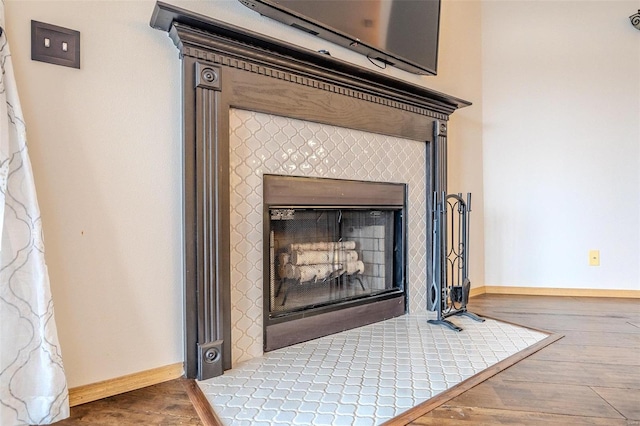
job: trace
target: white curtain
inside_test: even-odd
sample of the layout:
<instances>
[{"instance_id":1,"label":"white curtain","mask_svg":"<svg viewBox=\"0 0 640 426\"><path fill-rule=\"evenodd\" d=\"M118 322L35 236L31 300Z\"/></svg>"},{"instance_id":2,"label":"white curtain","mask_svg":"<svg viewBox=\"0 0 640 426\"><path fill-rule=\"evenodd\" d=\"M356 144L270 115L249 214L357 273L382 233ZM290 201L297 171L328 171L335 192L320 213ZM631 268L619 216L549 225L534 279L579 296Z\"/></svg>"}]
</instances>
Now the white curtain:
<instances>
[{"instance_id":1,"label":"white curtain","mask_svg":"<svg viewBox=\"0 0 640 426\"><path fill-rule=\"evenodd\" d=\"M56 328L48 275L44 259L44 249L40 215L26 143L25 123L22 116L5 29L4 0L0 8L0 26L3 30L0 39L0 149L0 398L0 425L7 426L29 424L48 424L69 417L68 393Z\"/></svg>"}]
</instances>

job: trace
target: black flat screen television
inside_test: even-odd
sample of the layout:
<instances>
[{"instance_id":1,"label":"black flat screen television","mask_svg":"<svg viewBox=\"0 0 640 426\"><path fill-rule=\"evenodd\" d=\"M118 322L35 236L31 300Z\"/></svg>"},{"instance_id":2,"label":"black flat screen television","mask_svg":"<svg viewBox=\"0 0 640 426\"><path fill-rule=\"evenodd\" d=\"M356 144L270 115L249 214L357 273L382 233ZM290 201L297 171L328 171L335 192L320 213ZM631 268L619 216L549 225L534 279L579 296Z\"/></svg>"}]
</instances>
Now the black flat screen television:
<instances>
[{"instance_id":1,"label":"black flat screen television","mask_svg":"<svg viewBox=\"0 0 640 426\"><path fill-rule=\"evenodd\" d=\"M367 56L373 63L382 66L390 65L417 74L436 75L437 69L440 11L440 0L238 0L243 4L263 15L315 35L339 45L347 47Z\"/></svg>"}]
</instances>

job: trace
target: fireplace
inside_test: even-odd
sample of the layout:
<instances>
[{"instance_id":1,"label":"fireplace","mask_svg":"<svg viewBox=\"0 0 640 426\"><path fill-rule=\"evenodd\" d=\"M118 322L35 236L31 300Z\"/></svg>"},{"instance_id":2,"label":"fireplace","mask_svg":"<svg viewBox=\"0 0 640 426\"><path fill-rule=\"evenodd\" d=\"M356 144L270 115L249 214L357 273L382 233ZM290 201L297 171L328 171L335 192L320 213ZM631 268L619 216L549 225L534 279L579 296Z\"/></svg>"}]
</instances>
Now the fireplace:
<instances>
[{"instance_id":1,"label":"fireplace","mask_svg":"<svg viewBox=\"0 0 640 426\"><path fill-rule=\"evenodd\" d=\"M391 316L423 311L429 306L427 284L435 281L431 256L433 192L446 192L447 121L452 112L471 103L401 80L164 3L157 3L150 25L167 32L179 50L182 63L184 304L185 376L201 380L221 374L238 362L262 355L264 349L287 342L306 323L321 321L322 329L337 328L347 321L356 324L373 310ZM268 175L340 180L340 189L346 181L400 186L406 195L402 203L375 202L366 204L332 203L264 202L264 177ZM302 281L302 270L266 276L267 270L280 268L279 255L293 255L295 242L275 241L278 228L297 221L325 220L326 229L344 225L336 234L323 231L321 237L301 244L322 243L357 259L351 267L340 260L323 263L334 270L315 274L323 278ZM356 233L376 235L383 221L385 230L376 243L391 260L380 263L364 261L364 239ZM317 292L331 287L345 309L335 310L327 299L299 299L301 286ZM264 228L276 221L271 256L271 228ZM301 239L310 240L308 231L303 231ZM305 313L302 304L314 310ZM356 195L370 192L356 189ZM268 326L268 339L263 335Z\"/></svg>"},{"instance_id":2,"label":"fireplace","mask_svg":"<svg viewBox=\"0 0 640 426\"><path fill-rule=\"evenodd\" d=\"M264 280L264 350L267 351L404 314L406 310L406 184L286 176L264 175ZM357 312L350 308L361 307Z\"/></svg>"}]
</instances>

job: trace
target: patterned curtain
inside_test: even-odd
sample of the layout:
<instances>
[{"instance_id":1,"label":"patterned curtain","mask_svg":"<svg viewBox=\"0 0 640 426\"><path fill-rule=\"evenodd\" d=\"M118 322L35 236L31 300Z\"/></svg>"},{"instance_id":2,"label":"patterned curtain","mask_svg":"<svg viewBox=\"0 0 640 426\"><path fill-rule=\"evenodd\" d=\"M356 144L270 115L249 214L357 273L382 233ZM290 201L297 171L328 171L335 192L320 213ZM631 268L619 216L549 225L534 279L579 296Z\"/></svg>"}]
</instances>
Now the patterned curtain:
<instances>
[{"instance_id":1,"label":"patterned curtain","mask_svg":"<svg viewBox=\"0 0 640 426\"><path fill-rule=\"evenodd\" d=\"M0 65L1 69L0 82L0 324L0 425L7 426L29 424L48 424L69 417L68 392L58 340L47 270L44 259L44 250L41 219L36 197L32 171L26 144L25 126L20 107L9 48L6 37L3 0L0 9Z\"/></svg>"}]
</instances>

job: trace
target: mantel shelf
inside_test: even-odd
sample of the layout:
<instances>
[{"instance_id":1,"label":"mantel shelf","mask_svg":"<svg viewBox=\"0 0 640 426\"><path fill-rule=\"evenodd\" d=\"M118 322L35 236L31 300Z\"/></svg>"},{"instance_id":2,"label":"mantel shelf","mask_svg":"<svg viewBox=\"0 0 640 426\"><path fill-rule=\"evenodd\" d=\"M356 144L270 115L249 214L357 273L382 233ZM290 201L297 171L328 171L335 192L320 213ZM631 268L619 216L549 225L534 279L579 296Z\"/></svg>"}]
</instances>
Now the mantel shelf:
<instances>
[{"instance_id":1,"label":"mantel shelf","mask_svg":"<svg viewBox=\"0 0 640 426\"><path fill-rule=\"evenodd\" d=\"M271 58L274 65L283 66L283 62L290 61L289 66L299 65L296 68L304 68L305 72L339 81L347 81L349 85L356 86L361 89L365 89L389 92L393 96L402 98L409 102L440 111L448 115L461 108L471 105L471 102L393 77L320 53L261 34L162 2L157 2L150 23L152 27L169 33L180 49L181 39L173 32L176 24L189 27L207 34L209 37L214 36L245 47L245 53L254 57L259 54L260 59Z\"/></svg>"}]
</instances>

